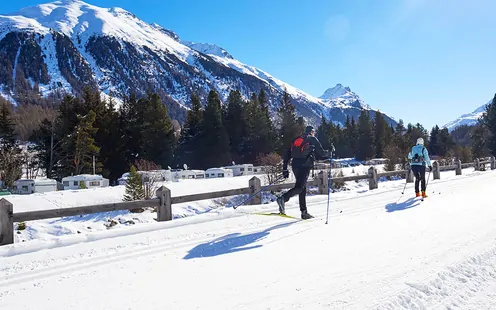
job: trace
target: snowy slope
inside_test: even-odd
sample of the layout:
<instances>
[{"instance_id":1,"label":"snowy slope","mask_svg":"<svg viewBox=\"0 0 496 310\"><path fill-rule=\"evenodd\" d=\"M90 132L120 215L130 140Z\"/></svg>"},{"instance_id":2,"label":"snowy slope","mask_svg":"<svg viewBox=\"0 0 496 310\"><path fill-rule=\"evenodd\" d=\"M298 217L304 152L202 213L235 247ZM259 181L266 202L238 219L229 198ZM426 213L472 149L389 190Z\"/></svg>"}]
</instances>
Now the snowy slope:
<instances>
[{"instance_id":1,"label":"snowy slope","mask_svg":"<svg viewBox=\"0 0 496 310\"><path fill-rule=\"evenodd\" d=\"M0 303L6 309L216 309L494 309L496 305L494 294L496 283L495 210L493 200L496 171L487 171L461 175L429 182L429 198L422 203L404 197L398 201L403 184L399 180L393 188L381 188L350 198L332 198L329 225L324 224L327 202L326 195L309 198L309 210L319 217L314 220L299 222L282 218L245 214L258 210L277 210L275 204L201 215L169 222L150 224L148 231L134 226L121 236L113 230L88 235L66 236L47 244L31 241L0 248ZM297 198L288 203L288 214L297 214ZM475 192L479 200L477 204L472 203Z\"/></svg>"},{"instance_id":2,"label":"snowy slope","mask_svg":"<svg viewBox=\"0 0 496 310\"><path fill-rule=\"evenodd\" d=\"M287 90L291 96L299 114L314 123L320 119L321 113L332 120L335 107L347 113L346 108L372 110L350 91L334 98L318 98L280 80L266 72L238 61L224 49L214 44L193 42L180 39L177 34L155 23L149 24L139 19L132 13L120 8L102 8L77 0L61 0L24 8L18 12L0 15L0 40L16 30L37 34L32 44L44 42L41 50L46 63L50 81L39 81L41 94L46 95L51 85L59 83L70 91L76 91L83 86L76 82L80 80L86 84L95 84L107 95L111 92L117 96L130 90L145 93L149 87L159 87L182 107L187 109L191 91L204 92L210 88L215 88L221 95L222 99L226 99L231 88L241 89L244 96L248 97L261 88L265 89L271 102L270 106L273 113L276 109L283 91ZM5 50L23 51L22 43L26 38L9 37ZM11 81L0 81L4 86L3 92L13 96L15 92L15 75ZM343 117L339 116L334 121L341 122ZM65 37L56 36L52 30ZM388 115L387 119L395 123Z\"/></svg>"},{"instance_id":3,"label":"snowy slope","mask_svg":"<svg viewBox=\"0 0 496 310\"><path fill-rule=\"evenodd\" d=\"M471 113L461 115L461 116L454 120L444 125L442 128L447 128L449 132L450 131L451 131L462 125L469 125L467 126L476 125L478 121L478 119L482 116L485 111L487 105L493 101L491 99L489 102L481 106L475 110Z\"/></svg>"}]
</instances>

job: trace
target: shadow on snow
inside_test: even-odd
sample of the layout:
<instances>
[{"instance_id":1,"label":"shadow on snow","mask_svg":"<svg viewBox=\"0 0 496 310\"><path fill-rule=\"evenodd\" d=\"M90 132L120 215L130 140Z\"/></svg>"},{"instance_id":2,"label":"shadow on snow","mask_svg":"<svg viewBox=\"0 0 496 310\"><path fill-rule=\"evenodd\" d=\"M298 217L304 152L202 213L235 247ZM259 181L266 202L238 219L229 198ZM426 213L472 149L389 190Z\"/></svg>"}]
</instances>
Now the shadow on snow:
<instances>
[{"instance_id":1,"label":"shadow on snow","mask_svg":"<svg viewBox=\"0 0 496 310\"><path fill-rule=\"evenodd\" d=\"M420 204L420 200L418 200L414 198L409 198L409 199L403 202L395 203L391 203L386 205L386 211L389 212L399 211L409 209L417 206Z\"/></svg>"},{"instance_id":2,"label":"shadow on snow","mask_svg":"<svg viewBox=\"0 0 496 310\"><path fill-rule=\"evenodd\" d=\"M200 244L190 250L184 259L189 259L206 257L210 257L252 249L262 247L262 245L258 245L246 246L269 236L270 231L288 226L297 222L290 222L273 226L262 231L245 235L238 233L234 233L226 235L206 243Z\"/></svg>"}]
</instances>

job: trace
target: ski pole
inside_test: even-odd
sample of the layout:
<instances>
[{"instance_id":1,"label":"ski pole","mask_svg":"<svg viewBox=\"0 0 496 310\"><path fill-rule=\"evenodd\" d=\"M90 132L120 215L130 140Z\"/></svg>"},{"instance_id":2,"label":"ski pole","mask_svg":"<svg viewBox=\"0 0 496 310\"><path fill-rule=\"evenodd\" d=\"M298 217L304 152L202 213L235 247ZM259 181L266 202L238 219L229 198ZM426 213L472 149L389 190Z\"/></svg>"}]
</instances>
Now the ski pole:
<instances>
[{"instance_id":1,"label":"ski pole","mask_svg":"<svg viewBox=\"0 0 496 310\"><path fill-rule=\"evenodd\" d=\"M406 175L406 179L404 188L401 194L403 195L406 189L407 184L408 182L408 178L411 172L411 170L409 170Z\"/></svg>"},{"instance_id":2,"label":"ski pole","mask_svg":"<svg viewBox=\"0 0 496 310\"><path fill-rule=\"evenodd\" d=\"M427 176L425 191L427 191L427 187L430 177L431 171L429 171L428 178Z\"/></svg>"},{"instance_id":3,"label":"ski pole","mask_svg":"<svg viewBox=\"0 0 496 310\"><path fill-rule=\"evenodd\" d=\"M332 178L331 180L332 159L332 155L331 158L329 160L330 165L329 169L328 180L328 194L327 209L326 220L325 224L328 224L329 207L330 201L330 193Z\"/></svg>"},{"instance_id":4,"label":"ski pole","mask_svg":"<svg viewBox=\"0 0 496 310\"><path fill-rule=\"evenodd\" d=\"M283 178L283 175L282 175L279 177L271 183L261 189L246 199L240 203L234 206L233 205L233 209L235 209L243 204L247 201L251 199L259 193L271 186L282 178Z\"/></svg>"}]
</instances>

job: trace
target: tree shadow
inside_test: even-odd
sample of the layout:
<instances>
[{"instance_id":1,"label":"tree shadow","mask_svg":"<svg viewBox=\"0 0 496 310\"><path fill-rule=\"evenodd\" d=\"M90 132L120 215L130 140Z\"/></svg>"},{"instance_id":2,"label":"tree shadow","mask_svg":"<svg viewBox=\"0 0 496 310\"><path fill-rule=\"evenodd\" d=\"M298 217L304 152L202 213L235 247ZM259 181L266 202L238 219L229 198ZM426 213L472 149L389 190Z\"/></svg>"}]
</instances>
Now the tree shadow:
<instances>
[{"instance_id":1,"label":"tree shadow","mask_svg":"<svg viewBox=\"0 0 496 310\"><path fill-rule=\"evenodd\" d=\"M411 198L403 202L397 203L391 203L386 205L386 211L389 212L399 211L409 209L417 206L420 204L420 200L418 200L414 198Z\"/></svg>"},{"instance_id":2,"label":"tree shadow","mask_svg":"<svg viewBox=\"0 0 496 310\"><path fill-rule=\"evenodd\" d=\"M246 246L264 238L269 235L270 231L288 226L297 222L290 222L273 226L265 230L259 232L243 235L239 233L235 233L229 234L208 242L198 245L190 250L186 256L182 259L189 259L207 257L212 257L225 254L248 250L262 247L262 245L258 245Z\"/></svg>"}]
</instances>

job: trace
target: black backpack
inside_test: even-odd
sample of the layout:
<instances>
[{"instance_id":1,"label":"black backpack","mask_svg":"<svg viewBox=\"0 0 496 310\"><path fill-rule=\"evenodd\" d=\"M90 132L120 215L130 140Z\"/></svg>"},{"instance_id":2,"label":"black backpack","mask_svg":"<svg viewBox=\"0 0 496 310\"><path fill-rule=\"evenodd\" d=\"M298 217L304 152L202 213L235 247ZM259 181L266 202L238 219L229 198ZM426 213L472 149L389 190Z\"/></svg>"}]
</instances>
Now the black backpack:
<instances>
[{"instance_id":1,"label":"black backpack","mask_svg":"<svg viewBox=\"0 0 496 310\"><path fill-rule=\"evenodd\" d=\"M304 134L294 140L293 141L291 145L291 157L294 158L307 158L311 151L311 147L308 136Z\"/></svg>"}]
</instances>

